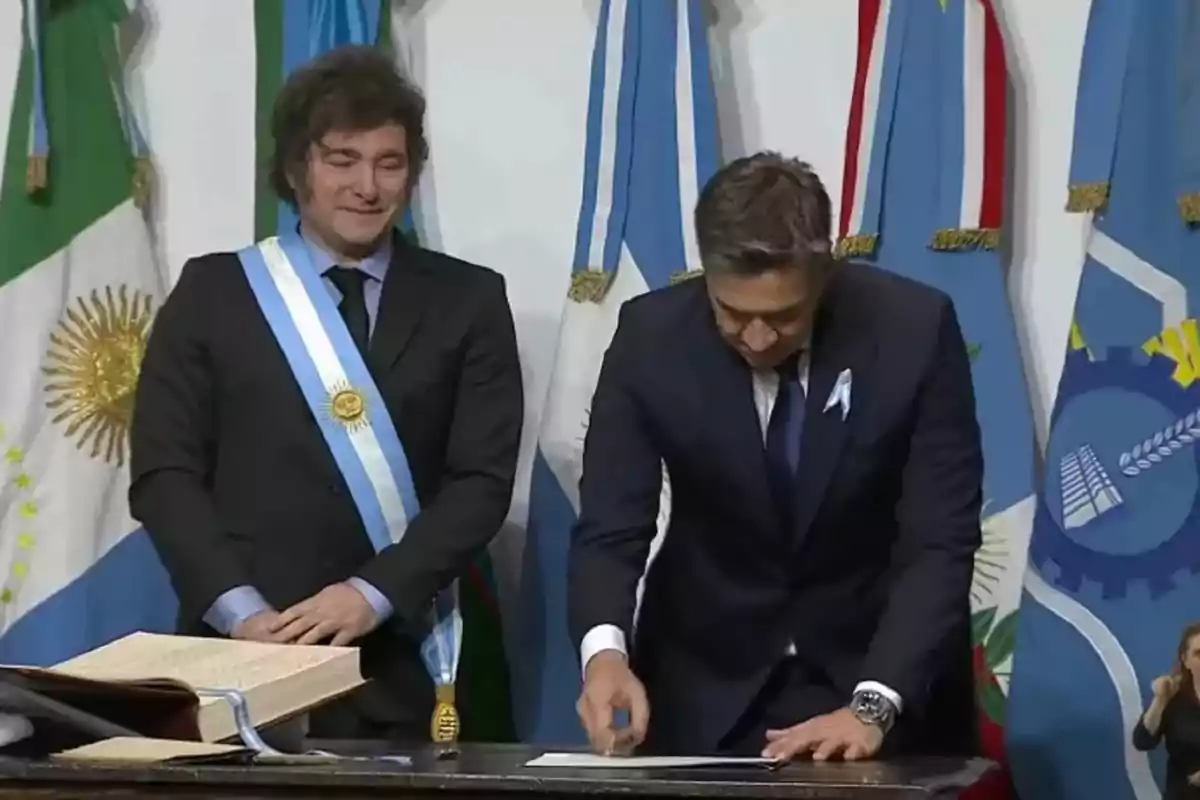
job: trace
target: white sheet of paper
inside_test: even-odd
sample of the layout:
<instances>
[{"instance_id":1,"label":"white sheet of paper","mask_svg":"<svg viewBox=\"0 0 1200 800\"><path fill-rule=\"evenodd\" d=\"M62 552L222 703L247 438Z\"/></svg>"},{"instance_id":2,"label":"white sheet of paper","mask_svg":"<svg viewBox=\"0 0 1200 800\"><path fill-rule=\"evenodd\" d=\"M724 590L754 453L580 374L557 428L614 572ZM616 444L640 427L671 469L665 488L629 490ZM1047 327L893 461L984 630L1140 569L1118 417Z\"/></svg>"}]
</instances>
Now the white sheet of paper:
<instances>
[{"instance_id":1,"label":"white sheet of paper","mask_svg":"<svg viewBox=\"0 0 1200 800\"><path fill-rule=\"evenodd\" d=\"M679 768L709 766L773 766L778 762L774 759L755 757L660 756L607 756L585 753L572 753L548 752L526 763L526 767L599 768L649 769L660 768Z\"/></svg>"}]
</instances>

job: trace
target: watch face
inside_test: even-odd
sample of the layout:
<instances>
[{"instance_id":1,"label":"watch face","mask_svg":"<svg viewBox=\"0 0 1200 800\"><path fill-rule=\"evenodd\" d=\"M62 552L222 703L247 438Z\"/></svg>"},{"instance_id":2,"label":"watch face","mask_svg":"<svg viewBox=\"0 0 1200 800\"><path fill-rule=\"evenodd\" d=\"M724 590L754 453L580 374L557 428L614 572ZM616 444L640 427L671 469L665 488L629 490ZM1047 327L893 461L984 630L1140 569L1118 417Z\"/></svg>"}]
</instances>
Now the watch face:
<instances>
[{"instance_id":1,"label":"watch face","mask_svg":"<svg viewBox=\"0 0 1200 800\"><path fill-rule=\"evenodd\" d=\"M888 711L888 707L885 699L879 693L867 691L857 694L854 699L853 708L857 715L874 720L886 718Z\"/></svg>"}]
</instances>

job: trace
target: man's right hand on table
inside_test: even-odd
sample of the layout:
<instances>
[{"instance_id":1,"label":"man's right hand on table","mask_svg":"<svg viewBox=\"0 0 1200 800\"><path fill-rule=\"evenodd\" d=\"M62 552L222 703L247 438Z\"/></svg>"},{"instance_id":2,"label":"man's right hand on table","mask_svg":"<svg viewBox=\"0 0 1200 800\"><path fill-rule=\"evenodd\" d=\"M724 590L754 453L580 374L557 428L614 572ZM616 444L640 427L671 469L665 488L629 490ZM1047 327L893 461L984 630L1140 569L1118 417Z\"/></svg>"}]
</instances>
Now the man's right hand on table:
<instances>
[{"instance_id":1,"label":"man's right hand on table","mask_svg":"<svg viewBox=\"0 0 1200 800\"><path fill-rule=\"evenodd\" d=\"M630 668L625 654L615 650L605 650L594 655L586 665L583 690L577 704L577 712L594 751L605 755L628 754L644 740L649 722L650 708L644 687ZM617 710L626 710L629 716L628 727L616 727L614 717Z\"/></svg>"},{"instance_id":2,"label":"man's right hand on table","mask_svg":"<svg viewBox=\"0 0 1200 800\"><path fill-rule=\"evenodd\" d=\"M281 635L284 626L281 613L271 610L264 610L251 616L235 626L230 634L233 639L274 643L283 643L287 640Z\"/></svg>"}]
</instances>

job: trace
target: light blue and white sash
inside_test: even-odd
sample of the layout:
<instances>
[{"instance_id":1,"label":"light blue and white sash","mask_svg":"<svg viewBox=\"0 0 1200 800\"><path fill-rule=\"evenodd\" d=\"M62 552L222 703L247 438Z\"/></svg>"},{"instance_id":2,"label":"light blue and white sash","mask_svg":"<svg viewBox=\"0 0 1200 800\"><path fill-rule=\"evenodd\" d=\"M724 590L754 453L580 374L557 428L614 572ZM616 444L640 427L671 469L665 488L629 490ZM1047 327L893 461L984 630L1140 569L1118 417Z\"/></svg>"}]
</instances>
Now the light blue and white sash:
<instances>
[{"instance_id":1,"label":"light blue and white sash","mask_svg":"<svg viewBox=\"0 0 1200 800\"><path fill-rule=\"evenodd\" d=\"M400 541L420 509L405 451L378 389L333 300L314 267L306 244L297 233L268 238L237 253L260 307L284 353L349 488L373 547L377 552ZM429 611L430 632L421 644L422 659L437 688L438 705L431 728L436 741L454 741L460 727L454 703L454 688L461 649L463 625L458 602L457 580L436 597Z\"/></svg>"}]
</instances>

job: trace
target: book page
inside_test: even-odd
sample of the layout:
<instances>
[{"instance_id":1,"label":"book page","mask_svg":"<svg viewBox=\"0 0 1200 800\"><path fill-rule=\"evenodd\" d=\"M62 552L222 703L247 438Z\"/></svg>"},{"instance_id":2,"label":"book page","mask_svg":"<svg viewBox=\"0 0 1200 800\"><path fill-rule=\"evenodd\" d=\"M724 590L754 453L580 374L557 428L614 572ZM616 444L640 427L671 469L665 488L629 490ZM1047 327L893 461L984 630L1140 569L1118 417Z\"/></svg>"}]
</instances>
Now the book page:
<instances>
[{"instance_id":1,"label":"book page","mask_svg":"<svg viewBox=\"0 0 1200 800\"><path fill-rule=\"evenodd\" d=\"M179 680L195 688L215 688L245 691L296 675L329 662L349 657L357 660L357 648L341 648L263 643L214 638L178 636L138 632L52 667L53 671L87 679L107 681L125 681L164 678Z\"/></svg>"},{"instance_id":2,"label":"book page","mask_svg":"<svg viewBox=\"0 0 1200 800\"><path fill-rule=\"evenodd\" d=\"M247 751L244 747L221 744L148 738L114 737L67 750L51 755L53 759L77 761L114 761L155 763L182 758L232 756Z\"/></svg>"},{"instance_id":3,"label":"book page","mask_svg":"<svg viewBox=\"0 0 1200 800\"><path fill-rule=\"evenodd\" d=\"M664 756L608 756L586 753L574 753L548 752L526 763L526 767L632 769L679 768L714 766L747 766L772 767L781 763L775 759L756 757Z\"/></svg>"}]
</instances>

